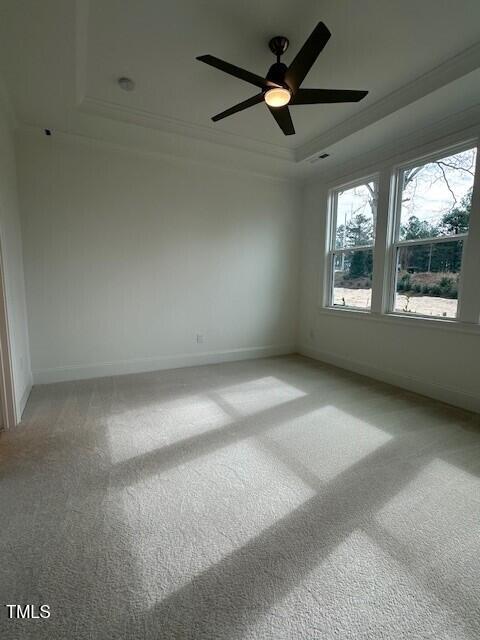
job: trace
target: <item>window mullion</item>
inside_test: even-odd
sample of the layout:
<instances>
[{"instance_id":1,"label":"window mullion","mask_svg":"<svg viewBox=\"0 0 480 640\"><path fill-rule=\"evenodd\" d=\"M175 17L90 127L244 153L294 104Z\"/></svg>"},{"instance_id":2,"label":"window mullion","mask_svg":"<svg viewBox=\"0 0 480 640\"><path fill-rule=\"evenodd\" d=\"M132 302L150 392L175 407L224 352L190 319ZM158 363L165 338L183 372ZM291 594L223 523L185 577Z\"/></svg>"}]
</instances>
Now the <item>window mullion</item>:
<instances>
[{"instance_id":1,"label":"window mullion","mask_svg":"<svg viewBox=\"0 0 480 640\"><path fill-rule=\"evenodd\" d=\"M333 304L333 287L332 285L334 273L335 232L337 224L337 197L336 193L331 191L328 195L328 216L327 223L326 246L324 266L324 275L322 285L323 286L322 299L324 306L329 306Z\"/></svg>"},{"instance_id":2,"label":"window mullion","mask_svg":"<svg viewBox=\"0 0 480 640\"><path fill-rule=\"evenodd\" d=\"M388 296L388 291L386 285L386 268L388 237L388 221L390 190L390 176L389 171L385 170L380 173L378 185L378 195L376 213L376 220L375 241L373 257L372 293L371 312L379 314L383 311L386 305L386 296Z\"/></svg>"},{"instance_id":3,"label":"window mullion","mask_svg":"<svg viewBox=\"0 0 480 640\"><path fill-rule=\"evenodd\" d=\"M471 210L469 224L469 231L468 238L465 243L463 255L461 280L460 284L461 288L459 299L460 305L458 315L458 319L463 322L473 323L477 324L480 320L480 152L477 152L476 165L473 187Z\"/></svg>"}]
</instances>

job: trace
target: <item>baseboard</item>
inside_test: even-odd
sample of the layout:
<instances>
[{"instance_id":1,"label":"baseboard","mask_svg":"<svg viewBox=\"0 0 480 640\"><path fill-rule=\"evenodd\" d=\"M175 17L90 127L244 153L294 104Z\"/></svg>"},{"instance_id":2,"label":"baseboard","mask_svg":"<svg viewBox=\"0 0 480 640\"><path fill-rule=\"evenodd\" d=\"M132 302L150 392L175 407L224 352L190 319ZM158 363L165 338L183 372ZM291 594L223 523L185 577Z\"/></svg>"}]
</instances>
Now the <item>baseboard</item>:
<instances>
[{"instance_id":1,"label":"baseboard","mask_svg":"<svg viewBox=\"0 0 480 640\"><path fill-rule=\"evenodd\" d=\"M273 345L189 354L183 354L101 363L96 363L89 365L76 365L33 371L33 377L34 384L43 384L57 382L145 372L226 362L291 354L297 352L294 343L286 345Z\"/></svg>"},{"instance_id":2,"label":"baseboard","mask_svg":"<svg viewBox=\"0 0 480 640\"><path fill-rule=\"evenodd\" d=\"M318 350L312 347L303 345L298 347L297 351L301 354L326 363L399 387L461 408L480 413L480 397L449 387L430 382L414 377L408 376L384 369L375 367L364 363L330 353Z\"/></svg>"}]
</instances>

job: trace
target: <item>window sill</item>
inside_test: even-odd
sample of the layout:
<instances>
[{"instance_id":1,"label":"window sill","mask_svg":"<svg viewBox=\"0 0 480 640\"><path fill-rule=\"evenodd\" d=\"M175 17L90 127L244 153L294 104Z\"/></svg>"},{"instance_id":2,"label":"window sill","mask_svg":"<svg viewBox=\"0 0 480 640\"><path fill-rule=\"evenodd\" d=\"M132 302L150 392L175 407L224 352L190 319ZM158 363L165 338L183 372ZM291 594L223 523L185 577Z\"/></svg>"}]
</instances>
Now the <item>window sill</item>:
<instances>
[{"instance_id":1,"label":"window sill","mask_svg":"<svg viewBox=\"0 0 480 640\"><path fill-rule=\"evenodd\" d=\"M360 319L377 322L429 329L438 329L451 332L480 335L480 325L462 322L452 319L420 317L410 316L392 312L380 314L366 310L350 308L328 307L318 307L319 314Z\"/></svg>"}]
</instances>

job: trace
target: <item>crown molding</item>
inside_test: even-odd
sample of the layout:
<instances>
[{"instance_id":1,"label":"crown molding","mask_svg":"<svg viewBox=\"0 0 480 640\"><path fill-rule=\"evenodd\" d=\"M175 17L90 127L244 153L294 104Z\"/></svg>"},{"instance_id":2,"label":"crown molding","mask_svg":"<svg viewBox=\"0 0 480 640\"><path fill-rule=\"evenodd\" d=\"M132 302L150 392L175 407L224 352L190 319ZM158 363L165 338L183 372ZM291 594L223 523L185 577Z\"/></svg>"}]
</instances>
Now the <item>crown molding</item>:
<instances>
[{"instance_id":1,"label":"crown molding","mask_svg":"<svg viewBox=\"0 0 480 640\"><path fill-rule=\"evenodd\" d=\"M316 153L329 147L401 109L480 67L480 42L381 99L359 113L344 121L303 145L293 149L218 130L212 127L204 126L157 114L152 111L129 107L115 102L99 99L84 94L86 83L86 39L88 17L87 8L88 0L78 0L78 5L82 7L77 16L77 71L76 76L77 98L77 107L80 111L165 132L205 141L247 151L297 164L309 159Z\"/></svg>"},{"instance_id":2,"label":"crown molding","mask_svg":"<svg viewBox=\"0 0 480 640\"><path fill-rule=\"evenodd\" d=\"M405 153L414 158L418 149L419 156L459 142L459 138L466 140L480 137L480 104L478 104L440 119L429 126L413 130L404 135L397 138L394 144L390 142L372 149L366 153L362 153L321 173L312 166L308 176L304 176L303 183L307 186L311 184L320 182L328 188L340 180L348 181L363 177L386 166L395 165L405 160Z\"/></svg>"},{"instance_id":3,"label":"crown molding","mask_svg":"<svg viewBox=\"0 0 480 640\"><path fill-rule=\"evenodd\" d=\"M285 183L294 186L299 184L295 176L289 171L276 172L268 170L269 165L266 161L259 166L253 167L250 163L237 165L225 161L224 157L215 159L204 154L185 153L181 151L173 152L170 148L164 147L147 148L141 144L133 144L127 141L112 139L101 138L97 135L86 132L56 130L51 138L45 138L41 129L37 126L31 124L21 123L16 132L18 139L26 138L33 139L46 144L73 144L91 148L103 149L110 152L127 155L135 154L141 157L156 160L162 160L179 165L188 165L213 168L218 171L252 177L277 183ZM230 149L233 156L239 153ZM230 148L224 147L227 152ZM202 145L209 144L201 142Z\"/></svg>"},{"instance_id":4,"label":"crown molding","mask_svg":"<svg viewBox=\"0 0 480 640\"><path fill-rule=\"evenodd\" d=\"M295 153L295 162L301 162L309 159L315 154L326 149L347 137L410 104L418 100L480 67L480 42L479 42L395 91L386 96L360 112L306 143L296 148Z\"/></svg>"},{"instance_id":5,"label":"crown molding","mask_svg":"<svg viewBox=\"0 0 480 640\"><path fill-rule=\"evenodd\" d=\"M157 130L166 133L174 134L222 145L227 147L245 150L269 157L293 163L295 162L295 154L293 149L280 145L274 144L219 130L216 128L185 121L167 116L148 110L126 106L117 102L105 100L88 95L87 84L88 36L89 0L76 0L75 11L75 106L79 111Z\"/></svg>"},{"instance_id":6,"label":"crown molding","mask_svg":"<svg viewBox=\"0 0 480 640\"><path fill-rule=\"evenodd\" d=\"M288 161L294 163L295 157L293 149L255 140L250 138L218 130L212 127L204 126L157 114L148 110L129 107L113 102L91 97L86 95L77 107L80 111L114 119L124 122L131 123L168 133L172 133L234 148L239 148L266 156Z\"/></svg>"},{"instance_id":7,"label":"crown molding","mask_svg":"<svg viewBox=\"0 0 480 640\"><path fill-rule=\"evenodd\" d=\"M254 139L220 130L216 128L170 117L148 110L130 107L117 102L97 98L88 94L87 83L88 35L88 25L90 0L76 0L75 61L76 110L81 113L92 115L131 125L135 125L166 134L180 136L187 140L212 143L230 149L249 152L265 159L269 158L289 165L296 174L311 175L310 168L304 164L320 151L327 149L345 139L480 67L480 41L472 46L379 100L353 116L297 147L291 148Z\"/></svg>"}]
</instances>

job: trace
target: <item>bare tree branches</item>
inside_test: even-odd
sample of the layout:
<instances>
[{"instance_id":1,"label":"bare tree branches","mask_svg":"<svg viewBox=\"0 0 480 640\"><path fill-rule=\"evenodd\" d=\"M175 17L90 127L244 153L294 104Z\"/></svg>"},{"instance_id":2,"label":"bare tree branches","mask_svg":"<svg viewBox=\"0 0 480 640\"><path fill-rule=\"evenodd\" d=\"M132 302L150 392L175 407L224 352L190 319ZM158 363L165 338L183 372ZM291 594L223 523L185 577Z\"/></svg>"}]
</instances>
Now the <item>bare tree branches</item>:
<instances>
[{"instance_id":1,"label":"bare tree branches","mask_svg":"<svg viewBox=\"0 0 480 640\"><path fill-rule=\"evenodd\" d=\"M456 170L463 171L469 173L473 178L474 174L474 171L470 168L452 165L444 161L436 161L437 166L442 166ZM473 167L473 162L471 166Z\"/></svg>"},{"instance_id":2,"label":"bare tree branches","mask_svg":"<svg viewBox=\"0 0 480 640\"><path fill-rule=\"evenodd\" d=\"M451 187L446 175L445 171L442 165L442 163L438 162L436 163L438 167L439 166L440 169L447 188L451 194L453 199L453 208L457 203L457 199L455 194Z\"/></svg>"},{"instance_id":3,"label":"bare tree branches","mask_svg":"<svg viewBox=\"0 0 480 640\"><path fill-rule=\"evenodd\" d=\"M409 202L407 206L410 215L416 215L417 209L419 212L426 207L424 215L428 213L430 218L435 217L435 210L439 216L457 206L460 199L465 194L465 184L473 179L476 149L470 149L459 153L404 170L403 175L402 206ZM435 191L435 195L430 195L433 187L441 181L445 185L443 198L439 185ZM442 211L442 201L445 206Z\"/></svg>"}]
</instances>

